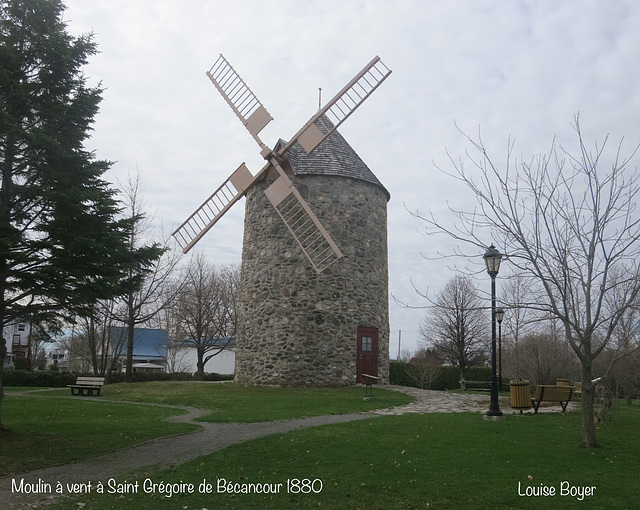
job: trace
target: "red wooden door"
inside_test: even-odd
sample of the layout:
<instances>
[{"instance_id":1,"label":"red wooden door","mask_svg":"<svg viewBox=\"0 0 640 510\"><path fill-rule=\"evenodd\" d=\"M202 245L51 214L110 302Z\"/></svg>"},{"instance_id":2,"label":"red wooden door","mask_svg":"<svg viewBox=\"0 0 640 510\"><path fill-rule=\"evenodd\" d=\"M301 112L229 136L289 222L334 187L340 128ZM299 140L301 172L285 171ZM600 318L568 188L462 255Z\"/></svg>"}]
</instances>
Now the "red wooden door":
<instances>
[{"instance_id":1,"label":"red wooden door","mask_svg":"<svg viewBox=\"0 0 640 510\"><path fill-rule=\"evenodd\" d=\"M357 329L357 353L356 374L358 383L364 383L365 381L361 374L376 376L378 375L378 328L359 326Z\"/></svg>"}]
</instances>

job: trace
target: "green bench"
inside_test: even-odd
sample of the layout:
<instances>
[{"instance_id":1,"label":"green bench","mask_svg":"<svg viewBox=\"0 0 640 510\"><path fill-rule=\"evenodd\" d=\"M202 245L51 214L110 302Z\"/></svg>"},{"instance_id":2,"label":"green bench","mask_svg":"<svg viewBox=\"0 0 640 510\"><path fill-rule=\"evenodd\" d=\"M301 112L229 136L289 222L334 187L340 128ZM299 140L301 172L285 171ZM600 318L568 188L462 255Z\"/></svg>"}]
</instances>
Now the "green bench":
<instances>
[{"instance_id":1,"label":"green bench","mask_svg":"<svg viewBox=\"0 0 640 510\"><path fill-rule=\"evenodd\" d=\"M573 395L574 388L570 386L538 385L537 384L535 397L530 398L536 414L541 402L559 402L562 408L562 412L564 413Z\"/></svg>"},{"instance_id":2,"label":"green bench","mask_svg":"<svg viewBox=\"0 0 640 510\"><path fill-rule=\"evenodd\" d=\"M105 382L105 377L78 377L75 384L66 385L71 388L71 394L74 395L84 396L86 391L86 396L100 396L101 389Z\"/></svg>"}]
</instances>

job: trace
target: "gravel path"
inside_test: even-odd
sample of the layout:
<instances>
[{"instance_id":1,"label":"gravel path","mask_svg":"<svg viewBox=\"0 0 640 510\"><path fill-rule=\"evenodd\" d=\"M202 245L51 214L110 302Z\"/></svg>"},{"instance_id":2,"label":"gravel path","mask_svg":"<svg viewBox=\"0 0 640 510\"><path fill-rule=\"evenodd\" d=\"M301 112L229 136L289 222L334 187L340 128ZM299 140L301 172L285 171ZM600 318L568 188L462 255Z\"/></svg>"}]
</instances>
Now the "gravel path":
<instances>
[{"instance_id":1,"label":"gravel path","mask_svg":"<svg viewBox=\"0 0 640 510\"><path fill-rule=\"evenodd\" d=\"M42 497L38 494L20 494L11 492L12 480L36 483L40 480L53 484L59 481L64 484L92 480L105 480L120 477L124 474L143 467L167 468L248 440L278 433L283 433L302 428L367 419L381 415L396 415L409 413L458 412L485 412L488 407L488 396L443 392L396 386L385 386L385 389L400 391L414 397L415 401L407 405L361 413L338 415L330 415L270 422L221 424L217 423L194 422L202 428L194 433L153 440L134 447L69 464L35 470L25 474L0 477L0 506L6 510L16 510L22 508L33 508ZM183 409L186 413L169 419L178 422L190 422L208 411L194 408L178 406L166 406ZM510 407L502 406L504 414L511 412Z\"/></svg>"}]
</instances>

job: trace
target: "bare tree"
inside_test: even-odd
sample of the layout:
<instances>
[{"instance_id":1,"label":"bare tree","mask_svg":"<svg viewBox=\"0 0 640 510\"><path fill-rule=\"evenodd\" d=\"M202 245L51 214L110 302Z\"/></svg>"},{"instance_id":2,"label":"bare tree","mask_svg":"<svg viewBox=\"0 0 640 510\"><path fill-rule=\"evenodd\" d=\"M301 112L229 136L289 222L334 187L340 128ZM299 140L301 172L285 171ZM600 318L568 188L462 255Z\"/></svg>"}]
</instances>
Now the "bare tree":
<instances>
[{"instance_id":1,"label":"bare tree","mask_svg":"<svg viewBox=\"0 0 640 510\"><path fill-rule=\"evenodd\" d=\"M613 368L613 378L617 386L621 389L628 404L631 404L632 396L640 394L640 321L638 316L640 311L636 306L628 309L626 314L621 318L614 334L613 360L611 364Z\"/></svg>"},{"instance_id":2,"label":"bare tree","mask_svg":"<svg viewBox=\"0 0 640 510\"><path fill-rule=\"evenodd\" d=\"M619 359L614 368L613 376L622 391L627 404L632 404L632 397L640 395L640 351L636 343L636 347L625 356Z\"/></svg>"},{"instance_id":3,"label":"bare tree","mask_svg":"<svg viewBox=\"0 0 640 510\"><path fill-rule=\"evenodd\" d=\"M188 265L177 305L178 324L181 332L180 340L183 345L196 348L197 357L197 378L202 380L205 365L210 359L233 346L237 320L237 300L239 277L239 271L236 265L219 269L208 261L201 253L192 257Z\"/></svg>"},{"instance_id":4,"label":"bare tree","mask_svg":"<svg viewBox=\"0 0 640 510\"><path fill-rule=\"evenodd\" d=\"M467 369L485 359L486 349L487 319L483 309L483 304L470 278L458 275L447 282L442 291L436 294L430 314L420 327L420 335L425 344L433 346L437 353L454 365L459 368L461 389L464 389L465 373Z\"/></svg>"},{"instance_id":5,"label":"bare tree","mask_svg":"<svg viewBox=\"0 0 640 510\"><path fill-rule=\"evenodd\" d=\"M87 317L81 319L80 330L76 343L76 354L88 352L88 359L95 376L103 376L108 380L111 373L119 366L120 360L126 349L126 338L121 334L115 334L112 327L115 319L114 310L116 303L113 299L98 303L94 308L94 313ZM84 348L77 349L82 344Z\"/></svg>"},{"instance_id":6,"label":"bare tree","mask_svg":"<svg viewBox=\"0 0 640 510\"><path fill-rule=\"evenodd\" d=\"M516 349L520 339L525 335L534 332L535 325L539 318L526 304L529 300L532 290L532 281L516 274L515 276L504 280L500 287L500 298L501 304L507 311L504 316L504 321L502 325L503 339L508 338L513 344Z\"/></svg>"},{"instance_id":7,"label":"bare tree","mask_svg":"<svg viewBox=\"0 0 640 510\"><path fill-rule=\"evenodd\" d=\"M404 367L405 376L418 387L422 389L432 389L432 384L442 375L442 367L443 361L433 349L420 348L412 356L409 352L406 357Z\"/></svg>"},{"instance_id":8,"label":"bare tree","mask_svg":"<svg viewBox=\"0 0 640 510\"><path fill-rule=\"evenodd\" d=\"M169 339L167 346L167 370L169 374L176 374L188 371L189 367L187 359L187 351L181 343Z\"/></svg>"},{"instance_id":9,"label":"bare tree","mask_svg":"<svg viewBox=\"0 0 640 510\"><path fill-rule=\"evenodd\" d=\"M93 307L93 312L80 318L71 330L71 334L59 340L59 348L67 351L69 355L69 370L78 370L82 371L91 370L95 376L103 376L108 380L111 373L119 369L121 359L126 349L126 335L113 333L114 318L113 314L115 304L114 300L98 301Z\"/></svg>"},{"instance_id":10,"label":"bare tree","mask_svg":"<svg viewBox=\"0 0 640 510\"><path fill-rule=\"evenodd\" d=\"M476 196L477 207L469 210L449 209L455 222L451 227L432 215L422 216L430 233L443 233L474 247L481 254L491 238L506 255L513 272L533 279L537 290L524 305L556 317L562 322L567 340L580 360L582 375L582 425L584 446L593 447L597 445L593 412L594 396L594 361L608 345L621 318L636 301L640 288L640 220L636 207L640 191L637 172L628 167L638 148L623 156L621 142L610 157L605 151L607 140L590 150L585 143L576 116L577 152L571 153L553 142L549 154L536 156L529 161L513 157L514 144L510 140L505 165L502 169L491 159L480 137L474 139L465 134L479 156L476 160L469 152L465 160L450 158L453 169L451 173ZM471 163L472 171L464 167L467 162Z\"/></svg>"},{"instance_id":11,"label":"bare tree","mask_svg":"<svg viewBox=\"0 0 640 510\"><path fill-rule=\"evenodd\" d=\"M53 344L53 338L47 328L41 325L31 324L31 340L32 358L34 362L33 366L41 370L46 367L46 349L45 344Z\"/></svg>"},{"instance_id":12,"label":"bare tree","mask_svg":"<svg viewBox=\"0 0 640 510\"><path fill-rule=\"evenodd\" d=\"M168 332L167 355L167 369L170 374L174 374L188 371L187 351L180 339L181 333L178 315L180 294L180 289L183 282L175 280L168 285L167 291L175 297L169 305L160 310L156 316L151 319L150 324L154 328L166 330Z\"/></svg>"},{"instance_id":13,"label":"bare tree","mask_svg":"<svg viewBox=\"0 0 640 510\"><path fill-rule=\"evenodd\" d=\"M569 377L576 364L575 355L571 350L567 351L567 347L550 332L528 334L522 337L517 345L513 345L506 349L505 356L508 362L509 371L516 377L529 380L533 384L556 384L556 379Z\"/></svg>"},{"instance_id":14,"label":"bare tree","mask_svg":"<svg viewBox=\"0 0 640 510\"><path fill-rule=\"evenodd\" d=\"M161 310L171 304L179 288L172 284L171 280L180 258L180 254L170 249L170 236L166 234L160 243L145 244L152 235L151 217L145 215L145 204L143 198L143 183L141 173L137 171L129 176L123 190L126 214L133 224L129 241L129 249L133 252L150 253L154 258L154 263L141 269L134 266L129 274L129 280L135 283L121 299L121 305L115 315L126 327L128 333L126 347L125 382L131 382L133 369L134 331L136 326L148 322Z\"/></svg>"}]
</instances>

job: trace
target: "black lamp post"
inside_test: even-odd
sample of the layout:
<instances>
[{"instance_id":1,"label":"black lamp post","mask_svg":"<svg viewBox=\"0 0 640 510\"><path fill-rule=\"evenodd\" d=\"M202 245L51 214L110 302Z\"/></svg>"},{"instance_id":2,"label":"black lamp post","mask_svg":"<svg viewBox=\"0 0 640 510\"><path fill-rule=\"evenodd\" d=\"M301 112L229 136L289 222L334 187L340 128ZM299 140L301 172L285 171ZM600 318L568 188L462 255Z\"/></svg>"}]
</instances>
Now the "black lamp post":
<instances>
[{"instance_id":1,"label":"black lamp post","mask_svg":"<svg viewBox=\"0 0 640 510\"><path fill-rule=\"evenodd\" d=\"M499 408L498 397L498 388L496 372L496 300L495 279L498 273L502 255L492 244L487 250L483 257L486 265L487 271L491 278L491 298L492 320L492 368L491 391L490 409L485 413L489 417L501 417L503 415Z\"/></svg>"},{"instance_id":2,"label":"black lamp post","mask_svg":"<svg viewBox=\"0 0 640 510\"><path fill-rule=\"evenodd\" d=\"M496 319L498 323L498 373L499 391L502 392L503 390L502 365L501 346L501 326L504 316L505 311L501 308L497 308L495 312Z\"/></svg>"}]
</instances>

